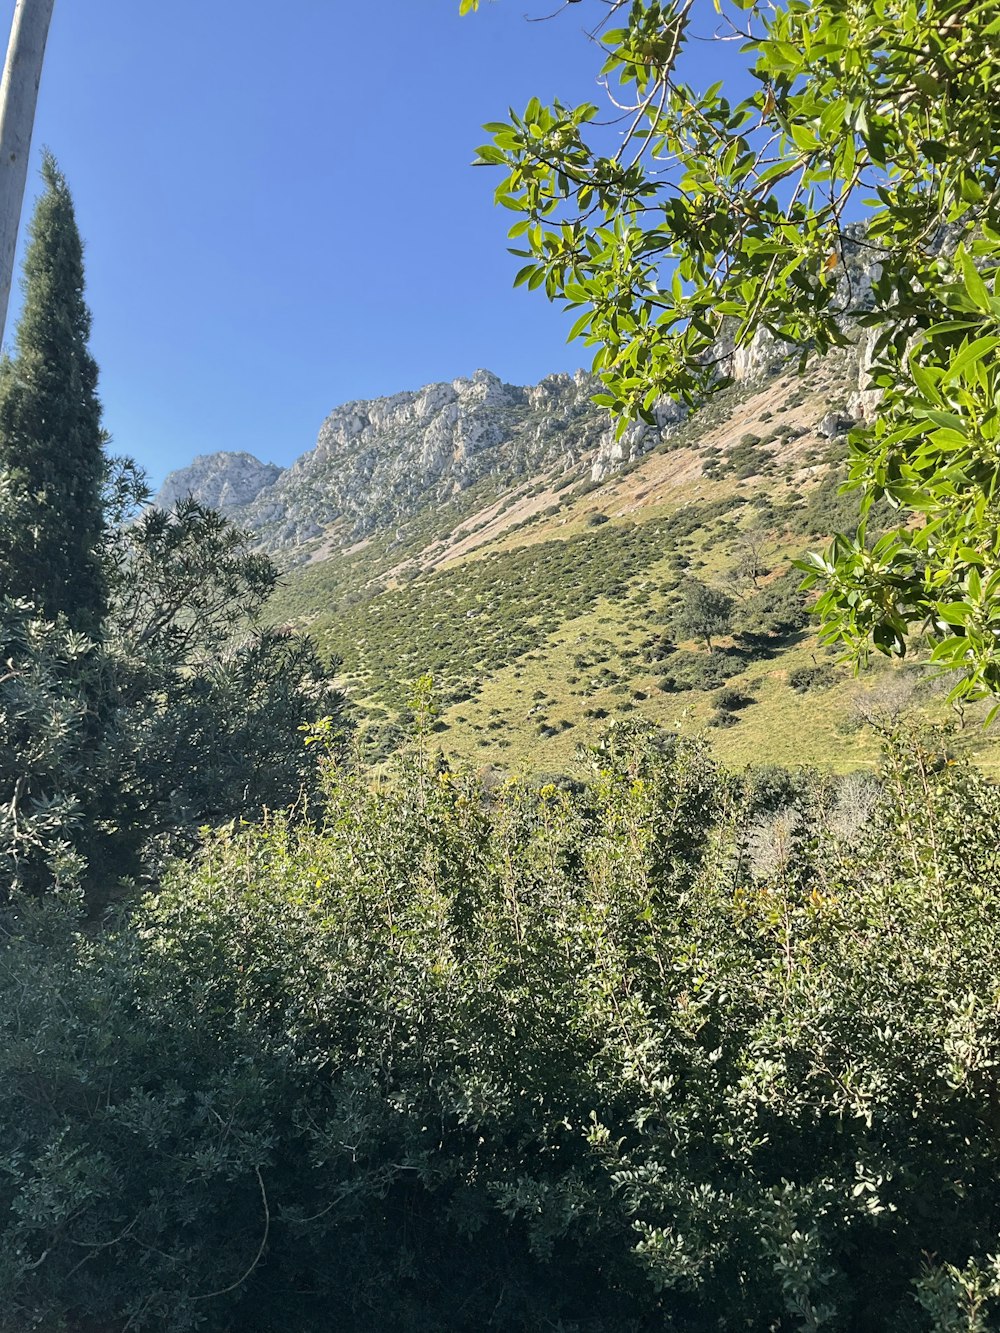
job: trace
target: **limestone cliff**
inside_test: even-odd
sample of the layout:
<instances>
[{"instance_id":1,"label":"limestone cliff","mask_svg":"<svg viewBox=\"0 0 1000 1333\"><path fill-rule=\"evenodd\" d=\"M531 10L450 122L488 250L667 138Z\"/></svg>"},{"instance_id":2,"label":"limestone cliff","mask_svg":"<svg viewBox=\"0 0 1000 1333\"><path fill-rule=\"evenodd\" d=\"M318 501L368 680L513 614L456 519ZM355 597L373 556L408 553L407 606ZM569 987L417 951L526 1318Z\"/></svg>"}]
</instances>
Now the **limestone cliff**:
<instances>
[{"instance_id":1,"label":"limestone cliff","mask_svg":"<svg viewBox=\"0 0 1000 1333\"><path fill-rule=\"evenodd\" d=\"M244 452L218 452L196 457L191 464L168 475L153 502L160 507L169 507L177 500L191 496L205 504L227 514L239 513L280 476L282 469L275 465L261 462L251 454Z\"/></svg>"},{"instance_id":2,"label":"limestone cliff","mask_svg":"<svg viewBox=\"0 0 1000 1333\"><path fill-rule=\"evenodd\" d=\"M542 471L600 476L654 446L661 432L646 426L634 427L617 443L607 413L590 402L597 383L585 373L551 375L529 388L507 384L484 369L472 376L368 401L352 401L333 410L321 426L315 447L283 470L240 453L222 453L200 458L167 478L155 502L162 504L187 494L223 509L231 518L254 531L265 549L279 553L306 549L335 527L341 542L354 541L412 518L422 507L445 501L478 484L498 494ZM663 412L664 429L680 415L669 406Z\"/></svg>"}]
</instances>

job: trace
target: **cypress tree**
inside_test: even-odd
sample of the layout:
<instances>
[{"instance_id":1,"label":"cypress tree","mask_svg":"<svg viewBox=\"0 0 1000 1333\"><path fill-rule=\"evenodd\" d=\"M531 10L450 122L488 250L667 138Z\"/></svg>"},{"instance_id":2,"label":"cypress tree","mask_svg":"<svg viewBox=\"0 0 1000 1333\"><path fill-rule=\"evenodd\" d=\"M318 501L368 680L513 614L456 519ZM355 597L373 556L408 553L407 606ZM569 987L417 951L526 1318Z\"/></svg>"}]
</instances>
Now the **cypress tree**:
<instances>
[{"instance_id":1,"label":"cypress tree","mask_svg":"<svg viewBox=\"0 0 1000 1333\"><path fill-rule=\"evenodd\" d=\"M92 319L84 300L83 250L69 189L52 156L46 153L42 169L45 190L35 209L24 270L24 307L17 330L17 356L0 364L0 594L31 601L47 620L63 617L70 628L99 638L107 608L107 587L98 549L104 529L102 486L105 468L97 367L87 347Z\"/></svg>"}]
</instances>

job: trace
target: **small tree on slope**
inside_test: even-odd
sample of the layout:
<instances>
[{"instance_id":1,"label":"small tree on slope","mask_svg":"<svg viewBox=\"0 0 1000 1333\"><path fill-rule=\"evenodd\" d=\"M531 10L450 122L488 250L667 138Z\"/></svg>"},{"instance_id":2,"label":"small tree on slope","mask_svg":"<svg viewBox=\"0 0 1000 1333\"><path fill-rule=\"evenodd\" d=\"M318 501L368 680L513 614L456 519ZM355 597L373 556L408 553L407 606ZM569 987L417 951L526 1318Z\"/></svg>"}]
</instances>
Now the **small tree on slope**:
<instances>
[{"instance_id":1,"label":"small tree on slope","mask_svg":"<svg viewBox=\"0 0 1000 1333\"><path fill-rule=\"evenodd\" d=\"M69 190L51 155L45 155L42 171L45 189L34 214L24 276L25 301L17 336L17 356L0 364L0 594L32 603L49 622L63 616L70 629L100 638L107 605L107 587L98 549L104 529L101 489L105 466L97 367L88 349L91 317L83 298L84 281L82 247Z\"/></svg>"},{"instance_id":2,"label":"small tree on slope","mask_svg":"<svg viewBox=\"0 0 1000 1333\"><path fill-rule=\"evenodd\" d=\"M687 579L682 587L680 603L674 615L673 627L678 636L702 639L709 651L713 651L713 637L731 631L733 622L733 601L727 594L696 579Z\"/></svg>"}]
</instances>

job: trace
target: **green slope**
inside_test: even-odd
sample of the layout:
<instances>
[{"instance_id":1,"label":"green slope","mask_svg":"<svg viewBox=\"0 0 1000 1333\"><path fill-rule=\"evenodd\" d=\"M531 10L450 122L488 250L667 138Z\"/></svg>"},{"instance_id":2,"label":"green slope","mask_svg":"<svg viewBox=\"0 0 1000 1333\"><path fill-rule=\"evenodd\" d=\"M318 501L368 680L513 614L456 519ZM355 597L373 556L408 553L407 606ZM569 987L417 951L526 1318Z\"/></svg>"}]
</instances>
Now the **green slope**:
<instances>
[{"instance_id":1,"label":"green slope","mask_svg":"<svg viewBox=\"0 0 1000 1333\"><path fill-rule=\"evenodd\" d=\"M846 770L875 763L877 748L860 714L912 711L930 721L947 721L946 684L921 667L893 668L881 662L858 680L818 643L812 627L788 625L800 598L789 562L854 520L855 501L837 492L843 441L824 438L815 427L842 397L846 362L830 357L800 376L787 372L763 386L725 389L654 452L596 486L555 476L532 477L498 495L488 482L362 546L339 551L288 576L274 604L277 619L307 626L332 656L362 718L365 753L376 759L387 752L409 728L408 698L415 678L431 673L440 710L435 738L445 753L473 763L548 772L565 770L579 742L594 738L609 717L633 712L691 732L708 732L719 755L731 763L774 763ZM723 638L715 655L694 644L671 644L670 623L680 581L690 574L737 594L737 626L756 628L756 636ZM973 708L953 743L993 769L1000 753ZM750 545L765 571L754 580L739 576ZM734 689L743 699L726 709Z\"/></svg>"}]
</instances>

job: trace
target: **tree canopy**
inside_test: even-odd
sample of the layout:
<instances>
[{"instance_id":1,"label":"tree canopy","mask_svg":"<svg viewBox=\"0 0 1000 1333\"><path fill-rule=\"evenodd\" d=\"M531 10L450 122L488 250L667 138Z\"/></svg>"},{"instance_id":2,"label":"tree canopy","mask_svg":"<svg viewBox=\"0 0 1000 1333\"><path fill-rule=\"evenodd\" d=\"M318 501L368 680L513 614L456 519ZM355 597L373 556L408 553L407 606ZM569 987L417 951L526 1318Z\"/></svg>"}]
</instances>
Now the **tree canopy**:
<instances>
[{"instance_id":1,"label":"tree canopy","mask_svg":"<svg viewBox=\"0 0 1000 1333\"><path fill-rule=\"evenodd\" d=\"M612 141L598 105L530 102L523 112L487 127L493 135L478 159L503 171L496 200L520 215L510 231L524 262L517 279L575 311L571 334L594 346L606 404L622 421L649 416L661 395L697 400L717 383L727 350L763 329L814 354L868 332L872 383L882 397L877 419L851 434L849 485L861 492L862 514L883 498L897 511L899 524L873 544L860 532L839 534L828 552L809 558L806 575L824 588L819 604L827 636L862 656L869 645L901 655L915 631L930 636L935 660L959 673L956 696L980 697L1000 691L1000 514L997 497L1000 216L1000 109L995 92L1000 70L1000 21L990 0L877 0L859 6L839 0L790 0L773 7L754 0L716 0L714 17L687 0L618 0L571 12L590 14L614 133ZM697 90L686 77L686 57L693 37L740 43L755 89L736 101L718 84Z\"/></svg>"},{"instance_id":2,"label":"tree canopy","mask_svg":"<svg viewBox=\"0 0 1000 1333\"><path fill-rule=\"evenodd\" d=\"M287 807L317 783L301 731L325 716L333 736L342 724L343 702L310 640L263 624L261 612L278 578L274 564L223 516L188 498L167 511L151 508L144 479L131 460L106 458L95 362L89 350L90 315L84 300L83 252L67 182L47 154L25 267L25 299L16 357L0 366L0 780L0 905L19 891L41 892L70 885L83 889L92 908L101 907L123 881L153 874L165 857L192 846L201 827L257 814L264 805Z\"/></svg>"},{"instance_id":3,"label":"tree canopy","mask_svg":"<svg viewBox=\"0 0 1000 1333\"><path fill-rule=\"evenodd\" d=\"M682 583L679 603L673 618L673 628L680 637L703 639L709 651L713 650L713 636L728 633L732 627L734 606L733 599L723 591L694 578L688 578Z\"/></svg>"}]
</instances>

